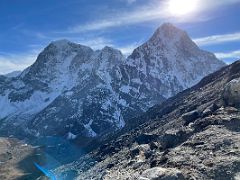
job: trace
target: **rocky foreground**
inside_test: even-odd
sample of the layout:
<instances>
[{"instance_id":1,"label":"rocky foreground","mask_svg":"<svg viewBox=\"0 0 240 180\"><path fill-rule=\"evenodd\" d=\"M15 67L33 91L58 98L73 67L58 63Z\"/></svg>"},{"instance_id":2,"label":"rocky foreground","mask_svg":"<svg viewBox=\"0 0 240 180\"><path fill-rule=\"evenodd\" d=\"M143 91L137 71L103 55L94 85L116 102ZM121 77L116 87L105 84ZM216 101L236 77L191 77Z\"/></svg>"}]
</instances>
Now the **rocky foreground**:
<instances>
[{"instance_id":1,"label":"rocky foreground","mask_svg":"<svg viewBox=\"0 0 240 180\"><path fill-rule=\"evenodd\" d=\"M119 133L121 136L117 136L110 137L111 140L96 150L90 153L73 163L58 168L55 173L63 179L69 179L69 174L74 175L76 179L101 179L158 180L162 179L166 180L183 179L214 179L218 180L225 179L240 179L240 74L240 60L233 64L218 71L204 78L200 83L170 99L160 105L155 106L142 116L131 120L127 127L133 127L139 124L135 129L128 128Z\"/></svg>"}]
</instances>

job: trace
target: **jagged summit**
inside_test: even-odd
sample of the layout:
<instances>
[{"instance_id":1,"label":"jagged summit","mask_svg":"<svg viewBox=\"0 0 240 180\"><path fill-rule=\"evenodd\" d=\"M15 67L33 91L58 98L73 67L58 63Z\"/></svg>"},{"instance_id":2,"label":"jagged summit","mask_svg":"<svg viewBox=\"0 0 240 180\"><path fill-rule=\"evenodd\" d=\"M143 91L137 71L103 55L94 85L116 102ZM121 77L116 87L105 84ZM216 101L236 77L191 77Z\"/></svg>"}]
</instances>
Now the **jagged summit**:
<instances>
[{"instance_id":1,"label":"jagged summit","mask_svg":"<svg viewBox=\"0 0 240 180\"><path fill-rule=\"evenodd\" d=\"M109 52L113 51L116 52L120 52L121 54L121 51L112 47L108 46L105 46L102 50L102 51Z\"/></svg>"},{"instance_id":2,"label":"jagged summit","mask_svg":"<svg viewBox=\"0 0 240 180\"><path fill-rule=\"evenodd\" d=\"M75 43L69 40L65 39L59 39L61 40L56 40L51 42L46 48L48 48L46 49L54 47L58 50L65 50L63 49L68 50L69 48L73 48L73 50L75 50L79 48L79 49L83 48L87 49L91 49L91 48L82 44Z\"/></svg>"},{"instance_id":3,"label":"jagged summit","mask_svg":"<svg viewBox=\"0 0 240 180\"><path fill-rule=\"evenodd\" d=\"M146 76L150 76L149 79L154 78L160 79L162 84L166 85L163 91L165 91L164 95L168 98L173 95L170 94L176 94L173 92L178 92L199 82L202 77L206 76L209 72L214 71L225 65L222 61L218 60L213 53L211 53L201 50L190 38L187 33L180 29L169 23L165 23L157 29L153 35L147 42L135 49L129 57L128 62L133 64L141 70Z\"/></svg>"},{"instance_id":4,"label":"jagged summit","mask_svg":"<svg viewBox=\"0 0 240 180\"><path fill-rule=\"evenodd\" d=\"M162 25L154 32L154 33L147 43L152 44L161 48L165 48L167 50L172 49L175 47L176 47L180 50L184 48L187 51L198 51L200 50L198 46L193 42L186 32L178 28L172 24L170 23L166 23Z\"/></svg>"},{"instance_id":5,"label":"jagged summit","mask_svg":"<svg viewBox=\"0 0 240 180\"><path fill-rule=\"evenodd\" d=\"M59 46L69 44L74 42L72 42L66 39L59 39L61 40L56 40L51 42L50 44L55 44L53 45Z\"/></svg>"},{"instance_id":6,"label":"jagged summit","mask_svg":"<svg viewBox=\"0 0 240 180\"><path fill-rule=\"evenodd\" d=\"M107 61L113 63L111 64L121 63L119 62L124 62L125 60L124 56L123 55L120 50L113 48L114 47L105 46L101 51L97 51L101 54L98 55L102 58L99 58L103 61Z\"/></svg>"},{"instance_id":7,"label":"jagged summit","mask_svg":"<svg viewBox=\"0 0 240 180\"><path fill-rule=\"evenodd\" d=\"M115 54L116 55L122 56L122 52L119 50L112 47L106 46L99 52L105 53L111 55Z\"/></svg>"},{"instance_id":8,"label":"jagged summit","mask_svg":"<svg viewBox=\"0 0 240 180\"><path fill-rule=\"evenodd\" d=\"M169 39L180 38L186 36L187 34L186 32L178 28L172 24L170 23L165 23L161 25L154 33L151 39L154 38L162 38L160 39L164 38Z\"/></svg>"}]
</instances>

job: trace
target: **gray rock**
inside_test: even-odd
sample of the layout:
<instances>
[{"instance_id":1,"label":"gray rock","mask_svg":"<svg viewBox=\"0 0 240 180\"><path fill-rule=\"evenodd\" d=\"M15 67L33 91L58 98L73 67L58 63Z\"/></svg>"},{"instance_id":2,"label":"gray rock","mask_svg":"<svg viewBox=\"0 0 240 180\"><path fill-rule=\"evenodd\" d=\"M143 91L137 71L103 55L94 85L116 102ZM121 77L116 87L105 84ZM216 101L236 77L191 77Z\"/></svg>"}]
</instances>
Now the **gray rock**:
<instances>
[{"instance_id":1,"label":"gray rock","mask_svg":"<svg viewBox=\"0 0 240 180\"><path fill-rule=\"evenodd\" d=\"M219 108L214 102L213 104L206 108L202 113L202 117L205 117L210 115Z\"/></svg>"},{"instance_id":2,"label":"gray rock","mask_svg":"<svg viewBox=\"0 0 240 180\"><path fill-rule=\"evenodd\" d=\"M133 158L140 155L141 157L145 159L145 158L149 158L151 155L151 150L149 145L147 144L141 144L143 145L139 145L134 148L130 150L130 156Z\"/></svg>"},{"instance_id":3,"label":"gray rock","mask_svg":"<svg viewBox=\"0 0 240 180\"><path fill-rule=\"evenodd\" d=\"M185 120L186 124L188 124L196 120L199 116L199 112L197 110L193 110L193 111L186 113L182 115L182 119Z\"/></svg>"},{"instance_id":4,"label":"gray rock","mask_svg":"<svg viewBox=\"0 0 240 180\"><path fill-rule=\"evenodd\" d=\"M146 144L151 142L157 139L159 137L157 135L149 134L142 134L138 136L135 140L137 143L141 145L142 144Z\"/></svg>"},{"instance_id":5,"label":"gray rock","mask_svg":"<svg viewBox=\"0 0 240 180\"><path fill-rule=\"evenodd\" d=\"M148 169L143 172L139 179L140 180L183 180L185 179L182 173L178 169L172 168L166 168L156 167L154 168Z\"/></svg>"},{"instance_id":6,"label":"gray rock","mask_svg":"<svg viewBox=\"0 0 240 180\"><path fill-rule=\"evenodd\" d=\"M210 108L206 108L202 113L202 117L204 117L208 116L212 114L212 112Z\"/></svg>"},{"instance_id":7,"label":"gray rock","mask_svg":"<svg viewBox=\"0 0 240 180\"><path fill-rule=\"evenodd\" d=\"M224 102L225 100L226 105L238 107L239 109L240 105L240 78L236 78L238 79L234 79L227 84L224 89L223 96Z\"/></svg>"},{"instance_id":8,"label":"gray rock","mask_svg":"<svg viewBox=\"0 0 240 180\"><path fill-rule=\"evenodd\" d=\"M171 148L179 144L184 141L186 136L186 132L182 130L176 130L172 129L174 130L169 130L165 132L165 133L160 139L161 147L163 150L169 148Z\"/></svg>"}]
</instances>

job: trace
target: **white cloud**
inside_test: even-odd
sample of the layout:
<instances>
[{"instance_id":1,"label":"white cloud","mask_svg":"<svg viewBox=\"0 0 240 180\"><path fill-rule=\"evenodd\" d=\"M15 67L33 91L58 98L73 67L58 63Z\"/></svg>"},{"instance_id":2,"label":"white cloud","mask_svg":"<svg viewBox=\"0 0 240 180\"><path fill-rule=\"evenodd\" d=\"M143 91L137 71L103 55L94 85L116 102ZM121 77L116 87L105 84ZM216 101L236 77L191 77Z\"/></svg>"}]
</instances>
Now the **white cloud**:
<instances>
[{"instance_id":1,"label":"white cloud","mask_svg":"<svg viewBox=\"0 0 240 180\"><path fill-rule=\"evenodd\" d=\"M140 7L138 7L130 11L113 12L115 14L106 14L105 16L106 18L90 22L86 24L77 25L69 28L67 32L70 33L75 33L93 31L102 30L121 26L126 25L131 25L139 23L155 21L168 21L177 22L208 21L212 17L206 17L204 12L212 9L216 9L230 5L240 2L240 0L223 0L219 1L213 0L201 0L201 4L200 4L198 9L196 13L191 15L191 18L187 17L173 17L169 11L168 4L169 0L165 0L161 1L152 0L150 4ZM128 0L129 2L133 2L135 0Z\"/></svg>"},{"instance_id":2,"label":"white cloud","mask_svg":"<svg viewBox=\"0 0 240 180\"><path fill-rule=\"evenodd\" d=\"M126 12L116 12L113 14L109 14L107 18L106 19L102 19L98 21L94 21L86 24L81 25L77 25L73 27L69 28L68 32L71 33L76 33L90 31L97 30L101 30L109 28L117 27L125 25L130 25L148 21L157 20L167 18L165 10L163 10L159 4L152 4L147 6L138 8L132 11Z\"/></svg>"},{"instance_id":3,"label":"white cloud","mask_svg":"<svg viewBox=\"0 0 240 180\"><path fill-rule=\"evenodd\" d=\"M64 35L66 36L51 37L45 36L49 41L52 41L54 39L67 39L75 43L81 44L87 46L88 46L95 50L99 50L105 47L105 46L109 46L120 50L124 55L128 55L132 53L133 49L142 44L142 41L132 43L125 46L120 46L113 42L112 39L107 38L102 36L89 35L85 34L85 36L79 37L79 35L78 34L73 36L68 36L68 34ZM29 47L37 48L39 49L43 47L41 44L41 46L37 45L29 45Z\"/></svg>"},{"instance_id":4,"label":"white cloud","mask_svg":"<svg viewBox=\"0 0 240 180\"><path fill-rule=\"evenodd\" d=\"M138 0L121 0L119 1L125 2L129 5L130 5L136 2Z\"/></svg>"},{"instance_id":5,"label":"white cloud","mask_svg":"<svg viewBox=\"0 0 240 180\"><path fill-rule=\"evenodd\" d=\"M123 55L127 56L131 54L135 48L136 48L142 44L142 42L137 42L124 46L113 46L116 48L120 50L123 54Z\"/></svg>"},{"instance_id":6,"label":"white cloud","mask_svg":"<svg viewBox=\"0 0 240 180\"><path fill-rule=\"evenodd\" d=\"M47 46L50 42L62 39L66 39L75 43L81 44L87 46L88 46L95 50L101 49L106 46L113 46L112 41L111 39L106 38L102 36L97 36L93 34L82 34L81 36L78 34L74 34L62 33L62 35L61 36L57 35L42 34L43 38L43 42L40 44L34 44L28 45L29 48L40 49L42 49Z\"/></svg>"},{"instance_id":7,"label":"white cloud","mask_svg":"<svg viewBox=\"0 0 240 180\"><path fill-rule=\"evenodd\" d=\"M201 0L201 5L200 3L199 11L201 11L213 9L217 9L221 7L226 7L224 6L235 4L240 2L240 0Z\"/></svg>"},{"instance_id":8,"label":"white cloud","mask_svg":"<svg viewBox=\"0 0 240 180\"><path fill-rule=\"evenodd\" d=\"M238 33L227 34L219 35L214 35L206 37L194 39L195 42L200 46L216 44L224 43L229 42L240 41L240 32L236 32Z\"/></svg>"},{"instance_id":9,"label":"white cloud","mask_svg":"<svg viewBox=\"0 0 240 180\"><path fill-rule=\"evenodd\" d=\"M128 45L128 46L118 48L122 53L122 54L126 56L130 55L137 46L132 45Z\"/></svg>"},{"instance_id":10,"label":"white cloud","mask_svg":"<svg viewBox=\"0 0 240 180\"><path fill-rule=\"evenodd\" d=\"M240 50L238 50L234 51L225 53L216 53L214 54L218 57L217 58L221 59L225 59L230 58L240 59Z\"/></svg>"},{"instance_id":11,"label":"white cloud","mask_svg":"<svg viewBox=\"0 0 240 180\"><path fill-rule=\"evenodd\" d=\"M0 74L5 74L18 70L22 70L26 68L32 64L36 59L37 55L39 51L32 51L27 53L21 54L0 54Z\"/></svg>"},{"instance_id":12,"label":"white cloud","mask_svg":"<svg viewBox=\"0 0 240 180\"><path fill-rule=\"evenodd\" d=\"M137 1L135 0L127 0L128 5L129 4L131 4Z\"/></svg>"}]
</instances>

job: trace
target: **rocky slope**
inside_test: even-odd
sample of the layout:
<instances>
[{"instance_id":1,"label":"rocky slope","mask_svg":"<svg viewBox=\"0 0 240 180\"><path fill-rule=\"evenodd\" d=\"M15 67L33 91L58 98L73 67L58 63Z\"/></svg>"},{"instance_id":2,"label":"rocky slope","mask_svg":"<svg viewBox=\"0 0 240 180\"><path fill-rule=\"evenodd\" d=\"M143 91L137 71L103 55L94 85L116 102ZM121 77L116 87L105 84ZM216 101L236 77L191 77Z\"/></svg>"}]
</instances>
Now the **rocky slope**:
<instances>
[{"instance_id":1,"label":"rocky slope","mask_svg":"<svg viewBox=\"0 0 240 180\"><path fill-rule=\"evenodd\" d=\"M86 155L73 163L58 168L55 172L55 175L67 179L68 174L75 174L75 179L127 179L131 180L136 179L142 180L171 179L206 179L227 180L240 178L240 87L240 60L206 77L195 86L182 92L160 105L156 105L140 117L131 120L140 125L131 130L128 129L122 130L118 135L108 138L113 139L96 150Z\"/></svg>"},{"instance_id":2,"label":"rocky slope","mask_svg":"<svg viewBox=\"0 0 240 180\"><path fill-rule=\"evenodd\" d=\"M42 177L44 177L41 171L34 166L34 163L39 163L41 164L45 162L45 158L41 152L42 152L40 148L36 148L22 142L16 139L12 138L5 138L1 137L0 140L0 179L5 180L11 180L15 179L22 180L32 180L37 178L42 175Z\"/></svg>"},{"instance_id":3,"label":"rocky slope","mask_svg":"<svg viewBox=\"0 0 240 180\"><path fill-rule=\"evenodd\" d=\"M186 33L170 24L164 24L156 31L149 41L136 49L128 58L124 58L120 51L107 46L101 50L95 51L88 47L63 40L53 42L42 51L34 64L23 71L19 76L10 78L2 76L0 78L0 130L1 134L10 135L14 134L19 137L26 137L26 135L38 136L64 136L70 139L81 137L93 138L123 128L129 119L183 90L198 82L204 76L224 66L224 63L218 60L213 54L200 50L190 39Z\"/></svg>"}]
</instances>

